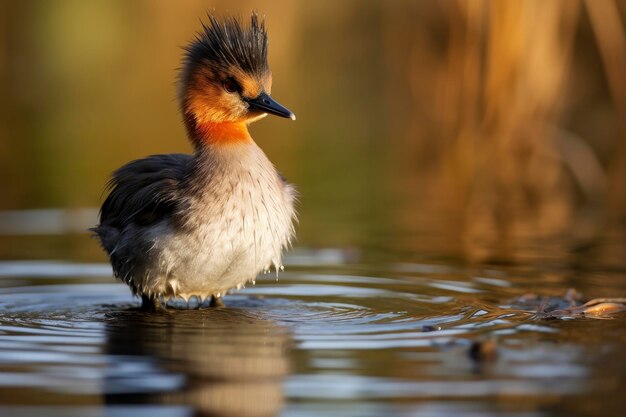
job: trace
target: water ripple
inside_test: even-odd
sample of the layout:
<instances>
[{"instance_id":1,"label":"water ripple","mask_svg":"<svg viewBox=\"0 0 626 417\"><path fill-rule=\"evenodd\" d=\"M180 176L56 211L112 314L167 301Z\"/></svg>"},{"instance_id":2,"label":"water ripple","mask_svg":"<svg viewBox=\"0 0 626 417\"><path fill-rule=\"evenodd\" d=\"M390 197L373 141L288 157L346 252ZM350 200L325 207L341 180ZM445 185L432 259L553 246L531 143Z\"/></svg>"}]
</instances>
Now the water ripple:
<instances>
[{"instance_id":1,"label":"water ripple","mask_svg":"<svg viewBox=\"0 0 626 417\"><path fill-rule=\"evenodd\" d=\"M398 264L369 275L351 265L340 267L338 253L324 253L327 265L294 267L276 279L260 277L258 285L227 296L226 307L203 310L175 310L153 313L142 312L124 285L113 282L107 265L52 262L0 263L0 388L7 390L28 390L60 403L88 402L92 395L103 395L114 403L154 399L170 404L191 404L209 414L221 414L235 404L248 410L235 415L275 415L288 399L304 405L321 399L339 401L429 400L574 395L589 389L590 370L581 360L586 351L573 343L557 343L562 333L554 323L533 321L531 312L512 308L510 298L524 291L501 273L470 273L449 267L409 264ZM471 351L484 340L497 340L497 355L485 361Z\"/></svg>"}]
</instances>

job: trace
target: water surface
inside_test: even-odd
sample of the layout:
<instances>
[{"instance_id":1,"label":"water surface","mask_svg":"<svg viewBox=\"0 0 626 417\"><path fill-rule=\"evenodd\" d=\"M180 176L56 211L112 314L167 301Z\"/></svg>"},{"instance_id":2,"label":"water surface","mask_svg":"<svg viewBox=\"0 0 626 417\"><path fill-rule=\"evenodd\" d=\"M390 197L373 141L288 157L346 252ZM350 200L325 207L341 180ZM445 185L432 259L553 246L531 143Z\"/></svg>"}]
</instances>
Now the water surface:
<instances>
[{"instance_id":1,"label":"water surface","mask_svg":"<svg viewBox=\"0 0 626 417\"><path fill-rule=\"evenodd\" d=\"M626 388L626 338L623 314L601 319L537 320L532 312L515 305L512 300L526 293L560 296L571 286L590 296L626 294L623 271L593 269L586 271L564 267L498 266L470 267L454 261L404 262L387 260L390 254L360 253L353 249L297 249L286 259L286 272L261 276L256 285L227 296L224 308L189 311L141 312L125 286L113 281L107 264L36 261L4 261L0 265L0 416L128 416L317 416L502 415L515 416L594 415L598 410L620 412L626 401L620 394ZM483 355L476 354L476 347L487 344L495 349Z\"/></svg>"}]
</instances>

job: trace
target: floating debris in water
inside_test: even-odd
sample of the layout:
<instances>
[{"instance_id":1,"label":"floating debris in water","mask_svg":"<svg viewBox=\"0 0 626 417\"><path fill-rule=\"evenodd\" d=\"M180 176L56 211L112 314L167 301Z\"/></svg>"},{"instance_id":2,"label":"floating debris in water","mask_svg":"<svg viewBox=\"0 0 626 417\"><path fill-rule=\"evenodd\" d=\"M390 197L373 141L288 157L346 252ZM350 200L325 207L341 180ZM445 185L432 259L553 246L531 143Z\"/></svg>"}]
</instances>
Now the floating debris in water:
<instances>
[{"instance_id":1,"label":"floating debris in water","mask_svg":"<svg viewBox=\"0 0 626 417\"><path fill-rule=\"evenodd\" d=\"M442 330L440 326L424 325L421 328L422 332L430 332Z\"/></svg>"},{"instance_id":2,"label":"floating debris in water","mask_svg":"<svg viewBox=\"0 0 626 417\"><path fill-rule=\"evenodd\" d=\"M626 311L626 298L598 298L583 302L583 295L574 289L570 288L563 297L553 297L539 296L535 294L526 294L515 299L512 303L514 307L518 307L535 313L534 318L539 319L569 319L586 317L597 318L608 318L620 312Z\"/></svg>"}]
</instances>

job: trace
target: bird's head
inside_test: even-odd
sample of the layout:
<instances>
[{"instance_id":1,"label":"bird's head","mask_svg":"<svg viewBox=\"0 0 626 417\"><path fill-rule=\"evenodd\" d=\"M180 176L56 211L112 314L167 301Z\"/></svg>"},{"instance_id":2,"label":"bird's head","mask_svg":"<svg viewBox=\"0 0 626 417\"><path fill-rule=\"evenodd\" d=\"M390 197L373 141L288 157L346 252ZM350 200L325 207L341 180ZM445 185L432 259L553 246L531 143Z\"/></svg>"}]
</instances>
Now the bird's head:
<instances>
[{"instance_id":1,"label":"bird's head","mask_svg":"<svg viewBox=\"0 0 626 417\"><path fill-rule=\"evenodd\" d=\"M201 126L221 124L246 124L270 114L295 119L295 115L270 97L272 78L267 61L267 34L263 21L253 12L249 25L245 25L237 18L219 19L210 15L202 30L186 48L181 77L180 100L186 121L193 126Z\"/></svg>"}]
</instances>

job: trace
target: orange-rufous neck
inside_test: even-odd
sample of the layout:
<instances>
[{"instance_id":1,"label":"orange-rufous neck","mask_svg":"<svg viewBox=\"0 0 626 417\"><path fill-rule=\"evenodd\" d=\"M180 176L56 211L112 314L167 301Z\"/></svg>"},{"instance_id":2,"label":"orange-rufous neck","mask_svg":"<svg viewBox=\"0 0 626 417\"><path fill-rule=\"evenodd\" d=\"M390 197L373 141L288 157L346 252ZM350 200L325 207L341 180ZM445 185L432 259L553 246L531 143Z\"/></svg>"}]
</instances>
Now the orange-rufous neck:
<instances>
[{"instance_id":1,"label":"orange-rufous neck","mask_svg":"<svg viewBox=\"0 0 626 417\"><path fill-rule=\"evenodd\" d=\"M207 122L196 126L196 134L201 142L209 144L228 144L252 141L252 139L248 131L247 125L245 123L229 122Z\"/></svg>"}]
</instances>

